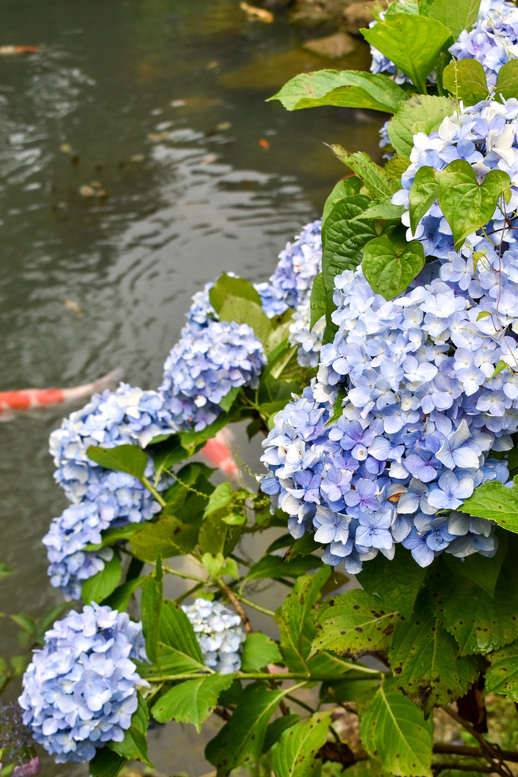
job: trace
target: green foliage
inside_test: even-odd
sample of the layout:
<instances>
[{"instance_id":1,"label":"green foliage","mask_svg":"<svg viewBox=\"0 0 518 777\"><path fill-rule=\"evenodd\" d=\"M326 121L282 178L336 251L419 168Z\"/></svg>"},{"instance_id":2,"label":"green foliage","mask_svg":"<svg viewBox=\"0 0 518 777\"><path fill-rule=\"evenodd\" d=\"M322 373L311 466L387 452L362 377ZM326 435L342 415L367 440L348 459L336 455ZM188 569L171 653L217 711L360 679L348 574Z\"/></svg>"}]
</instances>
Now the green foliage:
<instances>
[{"instance_id":1,"label":"green foliage","mask_svg":"<svg viewBox=\"0 0 518 777\"><path fill-rule=\"evenodd\" d=\"M82 599L85 604L92 602L100 603L104 601L116 588L121 578L122 572L121 562L117 553L114 554L110 561L105 562L104 568L83 583L81 594Z\"/></svg>"},{"instance_id":2,"label":"green foliage","mask_svg":"<svg viewBox=\"0 0 518 777\"><path fill-rule=\"evenodd\" d=\"M503 65L499 71L494 91L497 98L502 98L505 100L518 97L518 62L516 59L512 59Z\"/></svg>"},{"instance_id":3,"label":"green foliage","mask_svg":"<svg viewBox=\"0 0 518 777\"><path fill-rule=\"evenodd\" d=\"M443 76L443 85L452 95L458 102L462 101L468 105L473 105L482 100L487 99L489 91L484 69L480 63L474 59L464 59L452 62L444 69ZM454 5L449 2L450 8Z\"/></svg>"},{"instance_id":4,"label":"green foliage","mask_svg":"<svg viewBox=\"0 0 518 777\"><path fill-rule=\"evenodd\" d=\"M378 110L392 114L407 96L403 89L382 75L353 71L323 70L296 76L286 83L278 93L269 99L278 99L287 110L291 110L328 105Z\"/></svg>"},{"instance_id":5,"label":"green foliage","mask_svg":"<svg viewBox=\"0 0 518 777\"><path fill-rule=\"evenodd\" d=\"M414 95L401 105L388 126L388 132L391 143L398 154L405 158L409 158L413 147L413 135L421 131L428 134L437 129L445 117L453 114L457 106L455 101L451 98L426 95Z\"/></svg>"},{"instance_id":6,"label":"green foliage","mask_svg":"<svg viewBox=\"0 0 518 777\"><path fill-rule=\"evenodd\" d=\"M108 449L91 445L87 450L88 457L100 466L112 470L120 471L142 479L148 462L148 456L141 448L135 445L122 445L117 447Z\"/></svg>"},{"instance_id":7,"label":"green foliage","mask_svg":"<svg viewBox=\"0 0 518 777\"><path fill-rule=\"evenodd\" d=\"M400 613L405 619L409 619L412 614L415 602L426 576L427 571L415 563L414 559L402 548L397 548L395 559L391 560L380 554L368 564L366 564L357 578L365 590L386 610Z\"/></svg>"},{"instance_id":8,"label":"green foliage","mask_svg":"<svg viewBox=\"0 0 518 777\"><path fill-rule=\"evenodd\" d=\"M494 652L488 656L490 663L490 668L486 676L485 689L487 693L498 693L506 696L516 703L518 703L518 642L515 642L502 649Z\"/></svg>"},{"instance_id":9,"label":"green foliage","mask_svg":"<svg viewBox=\"0 0 518 777\"><path fill-rule=\"evenodd\" d=\"M375 292L380 294L388 300L392 299L406 289L409 284L423 268L425 263L425 257L422 243L415 241L411 242L402 250L397 249L386 234L365 244L362 264L363 274Z\"/></svg>"},{"instance_id":10,"label":"green foliage","mask_svg":"<svg viewBox=\"0 0 518 777\"><path fill-rule=\"evenodd\" d=\"M164 723L172 719L182 723L192 723L199 733L202 724L214 710L221 692L229 688L235 677L231 674L214 674L182 682L169 689L154 705L151 711L154 718L160 723Z\"/></svg>"},{"instance_id":11,"label":"green foliage","mask_svg":"<svg viewBox=\"0 0 518 777\"><path fill-rule=\"evenodd\" d=\"M435 19L404 13L394 13L377 22L372 28L360 30L366 40L384 54L402 71L408 76L419 91L426 93L425 80L434 68L441 49L451 37L451 32L442 22Z\"/></svg>"},{"instance_id":12,"label":"green foliage","mask_svg":"<svg viewBox=\"0 0 518 777\"><path fill-rule=\"evenodd\" d=\"M433 738L433 723L431 718L425 721L423 713L411 700L389 683L380 686L367 710L361 719L360 735L365 748L372 758L379 760L384 773L405 777L431 777L432 746Z\"/></svg>"},{"instance_id":13,"label":"green foliage","mask_svg":"<svg viewBox=\"0 0 518 777\"><path fill-rule=\"evenodd\" d=\"M361 180L371 196L375 199L383 199L388 197L400 188L400 183L395 181L391 181L384 169L372 161L368 154L364 152L350 153L337 144L329 146L339 160L352 169Z\"/></svg>"},{"instance_id":14,"label":"green foliage","mask_svg":"<svg viewBox=\"0 0 518 777\"><path fill-rule=\"evenodd\" d=\"M476 488L472 496L463 503L462 510L472 516L477 516L494 521L508 531L518 533L518 476L514 481L512 488L508 488L498 481L489 481Z\"/></svg>"},{"instance_id":15,"label":"green foliage","mask_svg":"<svg viewBox=\"0 0 518 777\"><path fill-rule=\"evenodd\" d=\"M470 30L476 20L480 5L480 0L457 0L454 3L449 0L434 0L428 9L428 16L438 20L444 24L451 32L454 38L457 38L463 30Z\"/></svg>"},{"instance_id":16,"label":"green foliage","mask_svg":"<svg viewBox=\"0 0 518 777\"><path fill-rule=\"evenodd\" d=\"M273 750L273 767L276 777L313 777L316 768L315 759L317 752L325 743L331 719L331 712L326 713L317 713L307 720L296 724L288 728L283 732Z\"/></svg>"},{"instance_id":17,"label":"green foliage","mask_svg":"<svg viewBox=\"0 0 518 777\"><path fill-rule=\"evenodd\" d=\"M275 664L282 661L282 657L278 645L264 633L257 632L248 634L243 647L242 660L242 671L247 672L252 672L260 670L268 664Z\"/></svg>"}]
</instances>

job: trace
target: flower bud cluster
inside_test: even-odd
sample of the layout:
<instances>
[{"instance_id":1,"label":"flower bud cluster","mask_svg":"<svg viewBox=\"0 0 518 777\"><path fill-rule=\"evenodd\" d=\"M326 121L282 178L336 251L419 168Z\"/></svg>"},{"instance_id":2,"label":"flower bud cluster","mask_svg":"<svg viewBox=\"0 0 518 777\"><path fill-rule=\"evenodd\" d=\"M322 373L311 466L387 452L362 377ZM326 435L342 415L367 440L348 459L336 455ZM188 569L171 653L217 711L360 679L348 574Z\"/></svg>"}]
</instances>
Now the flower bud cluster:
<instances>
[{"instance_id":1,"label":"flower bud cluster","mask_svg":"<svg viewBox=\"0 0 518 777\"><path fill-rule=\"evenodd\" d=\"M131 717L138 707L137 686L147 685L136 672L135 660L145 660L141 625L130 621L128 614L93 604L84 607L82 613L71 612L47 632L43 649L35 651L23 678L23 692L19 699L20 706L24 709L23 722L32 729L34 738L50 753L56 755L56 763L89 761L106 742L120 742L131 723Z\"/></svg>"},{"instance_id":2,"label":"flower bud cluster","mask_svg":"<svg viewBox=\"0 0 518 777\"><path fill-rule=\"evenodd\" d=\"M429 166L440 172L452 161L460 159L467 161L472 167L480 183L491 170L501 170L509 174L511 179L511 197L505 208L505 215L497 205L492 221L484 229L467 237L464 250L485 250L483 233L497 233L492 242L514 242L515 238L506 218L506 214L514 214L518 206L518 142L516 132L516 119L518 115L518 100L510 99L504 104L494 101L483 101L472 107L468 107L443 120L438 129L428 135L420 131L414 137L414 145L410 157L411 164L401 177L402 189L393 195L392 203L409 207L409 192L418 169L423 166ZM436 201L418 223L415 234L411 232L409 210L403 215L402 220L407 227L407 240L417 239L423 244L426 255L447 258L454 249L451 229L439 205Z\"/></svg>"},{"instance_id":3,"label":"flower bud cluster","mask_svg":"<svg viewBox=\"0 0 518 777\"><path fill-rule=\"evenodd\" d=\"M323 347L317 381L275 417L275 425L264 444L263 460L270 472L261 486L290 517L287 525L295 538L310 531L325 547L323 559L334 566L342 561L350 574L359 572L363 562L381 552L390 559L400 541L420 565L427 566L442 549L462 557L475 552L493 555L495 544L492 523L455 512L482 482L492 479L508 481L507 462L488 458L489 450L505 451L513 447L510 435L518 430L518 374L494 370L500 362L512 363L517 357L516 339L510 334L503 334L499 327L515 324L512 315L499 310L498 273L484 264L470 280L468 263L454 255L451 262L431 268L441 275L388 302L374 293L360 269L337 276L333 320L340 327L333 342ZM510 251L503 259L502 282L507 290L514 285L518 305L518 288L513 281L518 263ZM338 418L331 420L340 389L345 395Z\"/></svg>"},{"instance_id":4,"label":"flower bud cluster","mask_svg":"<svg viewBox=\"0 0 518 777\"><path fill-rule=\"evenodd\" d=\"M198 640L206 666L222 674L232 673L239 670L241 663L240 655L246 636L242 626L240 617L226 606L220 603L199 598L191 605L182 605L182 609L189 619Z\"/></svg>"}]
</instances>

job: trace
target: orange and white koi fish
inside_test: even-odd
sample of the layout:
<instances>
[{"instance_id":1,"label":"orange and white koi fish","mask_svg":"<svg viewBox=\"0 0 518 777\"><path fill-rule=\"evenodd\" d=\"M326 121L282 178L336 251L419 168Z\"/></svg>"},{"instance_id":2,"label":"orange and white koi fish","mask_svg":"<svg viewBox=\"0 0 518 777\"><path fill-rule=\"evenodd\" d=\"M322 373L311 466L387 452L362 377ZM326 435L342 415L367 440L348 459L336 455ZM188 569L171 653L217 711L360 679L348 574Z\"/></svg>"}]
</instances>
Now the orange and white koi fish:
<instances>
[{"instance_id":1,"label":"orange and white koi fish","mask_svg":"<svg viewBox=\"0 0 518 777\"><path fill-rule=\"evenodd\" d=\"M0 392L0 421L9 420L15 413L45 408L57 404L65 403L90 396L114 385L120 380L122 373L121 369L116 369L97 380L90 383L66 388L58 388L42 389L34 388Z\"/></svg>"},{"instance_id":2,"label":"orange and white koi fish","mask_svg":"<svg viewBox=\"0 0 518 777\"><path fill-rule=\"evenodd\" d=\"M217 432L214 438L209 439L201 451L201 454L208 463L215 466L230 477L237 480L239 476L239 468L232 454L229 443L233 438L232 432L226 428Z\"/></svg>"},{"instance_id":3,"label":"orange and white koi fish","mask_svg":"<svg viewBox=\"0 0 518 777\"><path fill-rule=\"evenodd\" d=\"M0 55L8 55L24 53L37 53L39 50L39 48L35 46L19 45L4 45L0 47Z\"/></svg>"}]
</instances>

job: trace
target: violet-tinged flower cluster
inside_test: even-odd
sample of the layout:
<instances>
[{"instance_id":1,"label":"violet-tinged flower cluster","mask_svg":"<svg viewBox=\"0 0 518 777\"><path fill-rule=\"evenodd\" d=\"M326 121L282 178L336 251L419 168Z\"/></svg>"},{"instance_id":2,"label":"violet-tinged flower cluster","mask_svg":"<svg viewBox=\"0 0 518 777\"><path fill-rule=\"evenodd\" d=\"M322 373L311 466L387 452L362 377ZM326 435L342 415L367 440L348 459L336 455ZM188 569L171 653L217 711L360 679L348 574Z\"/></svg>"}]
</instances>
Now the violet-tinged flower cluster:
<instances>
[{"instance_id":1,"label":"violet-tinged flower cluster","mask_svg":"<svg viewBox=\"0 0 518 777\"><path fill-rule=\"evenodd\" d=\"M474 59L481 63L485 71L488 84L491 88L495 87L499 70L504 64L518 57L518 10L513 3L496 0L483 15L479 13L478 20L469 32L465 30L460 33L459 37L449 50L457 60L468 59Z\"/></svg>"},{"instance_id":2,"label":"violet-tinged flower cluster","mask_svg":"<svg viewBox=\"0 0 518 777\"><path fill-rule=\"evenodd\" d=\"M55 478L73 504L52 522L49 532L44 538L50 564L48 571L52 585L60 588L67 599L80 599L82 582L104 568L105 563L113 557L113 550L108 548L97 551L85 551L87 545L100 543L100 532L106 529L151 519L160 509L159 504L137 478L124 473L108 471L89 459L86 451L90 445L110 448L125 444L138 444L144 446L158 434L172 431L161 395L154 391L143 391L123 383L115 392L107 390L93 397L83 409L73 412L50 437L50 450L57 468ZM146 472L148 476L153 476L153 466L150 458ZM159 487L164 489L168 484L163 480Z\"/></svg>"},{"instance_id":3,"label":"violet-tinged flower cluster","mask_svg":"<svg viewBox=\"0 0 518 777\"><path fill-rule=\"evenodd\" d=\"M23 692L18 702L24 710L23 722L31 728L34 738L51 754L56 754L56 762L87 762L96 754L96 749L111 741L120 742L131 723L131 717L138 707L137 686L148 685L137 674L135 660L145 660L141 625L130 621L128 614L94 604L84 607L82 613L71 612L46 633L44 649L35 651L23 678Z\"/></svg>"},{"instance_id":4,"label":"violet-tinged flower cluster","mask_svg":"<svg viewBox=\"0 0 518 777\"><path fill-rule=\"evenodd\" d=\"M108 547L95 551L84 550L90 544L99 544L102 539L101 532L107 529L151 519L160 509L159 503L150 498L149 492L130 474L106 471L89 489L88 494L80 503L71 505L57 518L52 521L49 531L42 540L47 549L47 553L50 564L48 571L53 587L59 587L67 599L80 599L82 582L103 570L106 562L113 558L113 549Z\"/></svg>"},{"instance_id":5,"label":"violet-tinged flower cluster","mask_svg":"<svg viewBox=\"0 0 518 777\"><path fill-rule=\"evenodd\" d=\"M241 663L240 653L246 637L239 616L223 604L199 598L191 605L182 605L182 609L189 619L198 640L206 666L222 674L232 673L239 670Z\"/></svg>"},{"instance_id":6,"label":"violet-tinged flower cluster","mask_svg":"<svg viewBox=\"0 0 518 777\"><path fill-rule=\"evenodd\" d=\"M509 435L518 429L518 373L494 373L499 361L513 362L518 356L516 342L510 333L504 336L495 325L499 303L498 274L489 266L478 267L476 279L471 276L467 262L455 256L440 268L441 276L388 302L374 293L360 269L337 276L333 319L339 328L333 343L323 347L317 381L275 417L275 425L264 444L263 460L271 472L261 486L289 516L288 527L295 538L312 531L317 541L325 545L324 562L334 565L342 563L353 574L380 551L391 559L397 542L404 544L422 567L428 565L442 549L462 557L477 551L490 556L496 548L491 523L455 512L482 482L495 478L505 483L509 477L506 462L488 458L489 450L507 451L513 446ZM508 252L503 258L502 283L508 292L512 285L514 305L518 305L518 253ZM346 391L340 418L330 421L340 388ZM499 312L500 324L514 326L513 314L507 310ZM492 314L477 320L481 311Z\"/></svg>"},{"instance_id":7,"label":"violet-tinged flower cluster","mask_svg":"<svg viewBox=\"0 0 518 777\"><path fill-rule=\"evenodd\" d=\"M411 164L401 178L403 188L392 197L393 204L409 206L409 192L418 169L423 166L433 167L437 171L441 171L452 161L462 159L471 164L478 180L482 181L489 171L498 169L508 173L511 179L511 199L506 205L506 214L512 215L518 207L518 147L517 134L518 100L510 99L504 104L493 101L484 101L444 119L438 129L428 135L421 132L414 135L414 145L410 157ZM446 258L454 249L451 229L439 205L436 201L418 223L415 234L411 232L409 210L403 215L402 220L407 227L407 240L416 239L423 243L426 255ZM489 244L483 237L483 232L493 233L493 242L514 243L513 230L509 229L501 209L497 207L492 221L476 234L468 236L464 250L485 250Z\"/></svg>"},{"instance_id":8,"label":"violet-tinged flower cluster","mask_svg":"<svg viewBox=\"0 0 518 777\"><path fill-rule=\"evenodd\" d=\"M165 362L163 380L159 390L164 398L164 404L174 426L180 430L194 429L200 431L215 420L221 411L220 402L233 388L249 385L253 388L258 384L258 377L266 361L263 346L249 325L232 322L210 321L207 326L196 333L185 332L178 344L173 348Z\"/></svg>"}]
</instances>

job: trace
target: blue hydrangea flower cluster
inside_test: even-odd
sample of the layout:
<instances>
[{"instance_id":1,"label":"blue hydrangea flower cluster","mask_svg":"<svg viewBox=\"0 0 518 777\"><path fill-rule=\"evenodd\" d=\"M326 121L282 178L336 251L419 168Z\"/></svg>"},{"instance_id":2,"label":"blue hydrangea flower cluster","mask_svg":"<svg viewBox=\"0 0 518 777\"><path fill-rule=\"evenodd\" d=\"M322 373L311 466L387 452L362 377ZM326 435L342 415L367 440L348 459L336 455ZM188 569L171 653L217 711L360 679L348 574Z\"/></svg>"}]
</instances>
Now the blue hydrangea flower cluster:
<instances>
[{"instance_id":1,"label":"blue hydrangea flower cluster","mask_svg":"<svg viewBox=\"0 0 518 777\"><path fill-rule=\"evenodd\" d=\"M457 60L466 59L474 59L481 63L485 71L489 87L494 87L496 83L498 72L504 64L518 57L518 10L512 2L500 0L493 0L488 9L484 8L484 14L479 13L478 20L470 31L462 31L457 40L449 49L451 53Z\"/></svg>"},{"instance_id":2,"label":"blue hydrangea flower cluster","mask_svg":"<svg viewBox=\"0 0 518 777\"><path fill-rule=\"evenodd\" d=\"M124 444L139 444L144 446L156 435L174 430L168 418L161 395L155 391L144 391L122 383L115 392L107 390L93 397L83 409L72 413L50 437L50 450L57 468L55 478L73 504L52 522L49 532L44 538L50 564L48 571L53 585L60 588L67 599L80 599L82 582L102 570L113 554L113 550L85 551L87 544L101 542L100 532L108 528L151 519L160 509L159 504L137 478L124 473L107 471L88 458L87 449L91 445L109 448ZM154 469L150 458L146 474L152 477ZM167 487L168 483L163 480L159 489Z\"/></svg>"},{"instance_id":3,"label":"blue hydrangea flower cluster","mask_svg":"<svg viewBox=\"0 0 518 777\"><path fill-rule=\"evenodd\" d=\"M84 607L82 613L72 612L46 632L44 649L35 651L23 678L23 692L18 702L24 710L23 721L32 730L34 739L50 753L56 755L56 763L89 761L96 754L96 749L111 741L120 742L131 723L131 717L138 707L137 686L148 685L137 674L135 660L145 660L141 625L130 621L128 614L93 604Z\"/></svg>"},{"instance_id":4,"label":"blue hydrangea flower cluster","mask_svg":"<svg viewBox=\"0 0 518 777\"><path fill-rule=\"evenodd\" d=\"M333 343L323 346L317 380L275 417L275 425L264 444L263 460L270 471L261 486L289 516L288 529L297 538L310 531L325 547L323 561L335 566L343 561L346 570L354 574L380 551L390 559L399 541L423 567L431 563L437 552L444 550L461 557L477 552L492 556L496 546L491 522L467 517L456 511L480 483L494 478L506 483L508 476L507 462L489 458L489 451L505 451L513 447L510 435L518 430L518 373L494 373L499 361L518 366L513 305L518 305L518 253L509 250L502 259L502 267L482 262L473 278L473 265L455 255L441 267L436 261L429 281L388 302L374 293L360 269L337 276L333 319L339 328ZM341 416L331 421L340 388L345 392ZM502 294L506 294L506 310L499 309Z\"/></svg>"},{"instance_id":5,"label":"blue hydrangea flower cluster","mask_svg":"<svg viewBox=\"0 0 518 777\"><path fill-rule=\"evenodd\" d=\"M91 485L88 491L88 498L83 498L80 503L71 505L57 518L52 521L49 531L42 540L47 549L48 558L50 563L48 570L52 586L60 588L66 599L80 599L82 583L103 569L106 562L113 558L113 549L108 547L95 551L84 550L90 544L97 544L101 542L101 532L107 529L151 519L160 509L158 502L150 498L149 492L131 475L119 472L105 472L101 478Z\"/></svg>"},{"instance_id":6,"label":"blue hydrangea flower cluster","mask_svg":"<svg viewBox=\"0 0 518 777\"><path fill-rule=\"evenodd\" d=\"M223 604L199 598L191 605L182 605L182 609L189 619L198 640L206 666L222 674L232 673L239 670L241 663L240 655L246 636L239 616Z\"/></svg>"},{"instance_id":7,"label":"blue hydrangea flower cluster","mask_svg":"<svg viewBox=\"0 0 518 777\"><path fill-rule=\"evenodd\" d=\"M493 101L484 101L444 119L438 129L428 135L421 132L414 135L414 146L410 156L411 165L401 177L402 189L393 196L392 203L409 207L409 192L418 169L423 166L430 166L440 172L452 161L462 159L471 164L478 179L482 180L490 170L499 169L509 174L511 178L511 198L506 207L506 214L513 214L518 206L518 144L516 136L516 119L518 115L518 100L510 99L504 104ZM426 255L447 259L454 248L450 226L436 201L418 223L415 234L411 232L409 210L403 215L402 220L407 227L407 240L417 239L422 242ZM492 244L484 238L484 233L496 233L498 239L508 243L514 242L513 230L508 229L504 215L498 206L492 222L479 232L468 237L463 251L484 250Z\"/></svg>"},{"instance_id":8,"label":"blue hydrangea flower cluster","mask_svg":"<svg viewBox=\"0 0 518 777\"><path fill-rule=\"evenodd\" d=\"M164 404L174 426L180 430L193 429L200 431L215 420L221 411L220 402L233 388L248 385L254 388L258 383L258 377L266 360L262 344L248 325L234 322L209 321L206 327L195 333L186 332L177 345L173 348L165 362L163 380L159 390L164 398Z\"/></svg>"},{"instance_id":9,"label":"blue hydrangea flower cluster","mask_svg":"<svg viewBox=\"0 0 518 777\"><path fill-rule=\"evenodd\" d=\"M295 310L289 329L289 342L293 345L298 346L297 356L297 360L300 365L304 367L317 367L322 346L323 336L326 323L325 316L323 316L314 324L313 328L310 327L311 317L310 299L308 296L305 301Z\"/></svg>"}]
</instances>

